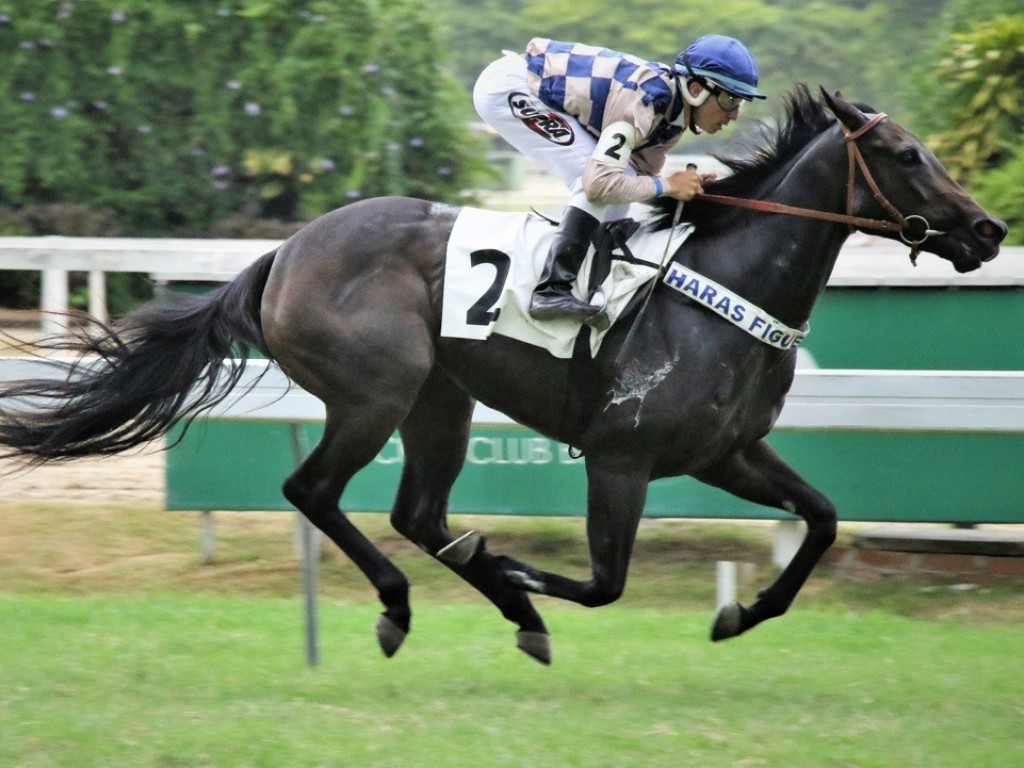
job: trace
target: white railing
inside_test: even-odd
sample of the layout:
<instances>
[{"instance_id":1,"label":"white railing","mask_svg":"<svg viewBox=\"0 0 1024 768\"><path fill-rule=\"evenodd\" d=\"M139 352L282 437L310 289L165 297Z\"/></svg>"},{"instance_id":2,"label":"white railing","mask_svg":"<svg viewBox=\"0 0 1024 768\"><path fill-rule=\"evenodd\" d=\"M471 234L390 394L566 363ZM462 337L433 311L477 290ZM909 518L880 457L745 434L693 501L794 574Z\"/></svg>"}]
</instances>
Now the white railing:
<instances>
[{"instance_id":1,"label":"white railing","mask_svg":"<svg viewBox=\"0 0 1024 768\"><path fill-rule=\"evenodd\" d=\"M231 279L258 257L281 244L280 240L224 240L48 237L0 237L0 269L40 271L43 275L40 308L43 312L43 329L59 333L58 322L47 318L47 313L66 313L68 305L68 272L89 272L89 312L106 320L106 298L104 274L108 272L146 272L159 281L225 281ZM905 246L875 238L859 236L844 247L829 281L831 287L935 287L961 287L1024 286L1024 246L1006 247L997 259L971 274L957 275L949 264L927 254L921 255L918 268L910 266Z\"/></svg>"},{"instance_id":2,"label":"white railing","mask_svg":"<svg viewBox=\"0 0 1024 768\"><path fill-rule=\"evenodd\" d=\"M41 272L40 308L43 313L42 330L58 334L62 328L59 318L46 316L50 313L65 313L68 308L68 273L73 272L88 272L89 314L107 320L105 272L128 272L149 273L165 280L225 281L231 279L262 254L278 246L279 240L210 240L188 239L100 238L48 237L0 237L0 269Z\"/></svg>"},{"instance_id":3,"label":"white railing","mask_svg":"<svg viewBox=\"0 0 1024 768\"><path fill-rule=\"evenodd\" d=\"M822 369L799 368L775 429L816 431L935 432L1024 434L1024 371L919 371ZM209 413L216 419L303 423L324 421L324 403L291 383L277 366L264 360L250 360L244 377L227 400ZM29 378L63 377L62 369L51 360L19 357L0 358L0 383ZM512 421L502 413L478 404L473 421L485 424L508 424Z\"/></svg>"}]
</instances>

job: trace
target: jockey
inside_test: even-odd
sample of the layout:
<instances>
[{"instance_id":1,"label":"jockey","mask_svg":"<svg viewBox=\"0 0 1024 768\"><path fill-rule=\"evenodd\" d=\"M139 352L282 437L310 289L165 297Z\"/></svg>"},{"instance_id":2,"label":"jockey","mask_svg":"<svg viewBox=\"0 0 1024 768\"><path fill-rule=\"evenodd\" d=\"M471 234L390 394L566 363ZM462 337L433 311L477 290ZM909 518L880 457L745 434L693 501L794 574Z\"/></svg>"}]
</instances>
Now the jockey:
<instances>
[{"instance_id":1,"label":"jockey","mask_svg":"<svg viewBox=\"0 0 1024 768\"><path fill-rule=\"evenodd\" d=\"M572 286L599 222L625 217L629 204L665 195L681 201L691 200L714 175L688 170L660 176L667 154L688 127L694 133L714 133L736 119L742 102L766 97L757 91L759 72L753 57L740 41L720 35L705 35L680 52L673 67L602 48L541 38L530 40L524 56L508 52L483 70L474 88L474 104L482 119L518 150L542 164L565 183L571 196L530 305L530 315L537 319L562 318L583 321L601 310L572 295Z\"/></svg>"}]
</instances>

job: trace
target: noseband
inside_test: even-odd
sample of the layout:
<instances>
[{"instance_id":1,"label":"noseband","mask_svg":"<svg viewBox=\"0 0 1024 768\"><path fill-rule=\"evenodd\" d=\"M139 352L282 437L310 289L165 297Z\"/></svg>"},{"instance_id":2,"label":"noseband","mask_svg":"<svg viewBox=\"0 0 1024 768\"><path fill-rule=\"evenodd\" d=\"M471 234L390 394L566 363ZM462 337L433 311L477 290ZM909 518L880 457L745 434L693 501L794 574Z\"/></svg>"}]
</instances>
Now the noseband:
<instances>
[{"instance_id":1,"label":"noseband","mask_svg":"<svg viewBox=\"0 0 1024 768\"><path fill-rule=\"evenodd\" d=\"M886 113L878 113L856 130L852 131L840 121L848 156L848 179L846 201L846 215L766 201L719 195L699 193L699 198L713 202L767 212L795 215L847 224L852 228L860 228L899 233L900 238L910 247L910 262L916 267L916 259L923 244L929 237L946 233L931 229L927 220L922 216L916 214L904 216L889 202L877 185L857 144L857 140L887 118ZM867 218L853 215L856 175L858 167L865 179L875 199L893 219L889 220ZM920 239L912 239L906 235L912 221L919 222L923 231Z\"/></svg>"}]
</instances>

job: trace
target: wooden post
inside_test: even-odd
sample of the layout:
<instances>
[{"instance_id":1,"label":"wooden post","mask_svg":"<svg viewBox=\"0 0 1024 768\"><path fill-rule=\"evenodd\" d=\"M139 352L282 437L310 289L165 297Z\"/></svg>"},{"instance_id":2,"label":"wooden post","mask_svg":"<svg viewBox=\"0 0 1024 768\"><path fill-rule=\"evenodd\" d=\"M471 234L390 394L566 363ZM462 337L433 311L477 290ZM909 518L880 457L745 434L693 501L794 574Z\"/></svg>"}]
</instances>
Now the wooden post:
<instances>
[{"instance_id":1,"label":"wooden post","mask_svg":"<svg viewBox=\"0 0 1024 768\"><path fill-rule=\"evenodd\" d=\"M57 336L64 334L66 323L65 315L68 309L68 272L60 269L43 269L41 277L41 293L40 302L43 315L41 323L41 331L47 336Z\"/></svg>"},{"instance_id":2,"label":"wooden post","mask_svg":"<svg viewBox=\"0 0 1024 768\"><path fill-rule=\"evenodd\" d=\"M93 270L88 273L88 311L91 316L105 323L109 321L107 302L107 296L105 276L105 272Z\"/></svg>"}]
</instances>

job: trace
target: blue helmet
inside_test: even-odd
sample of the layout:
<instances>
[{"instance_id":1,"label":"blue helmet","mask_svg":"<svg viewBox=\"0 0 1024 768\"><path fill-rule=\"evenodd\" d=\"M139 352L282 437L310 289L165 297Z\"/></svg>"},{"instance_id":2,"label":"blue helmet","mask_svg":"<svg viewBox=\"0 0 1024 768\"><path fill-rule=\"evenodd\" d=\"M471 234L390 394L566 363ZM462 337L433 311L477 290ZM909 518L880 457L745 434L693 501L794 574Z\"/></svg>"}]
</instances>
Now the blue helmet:
<instances>
[{"instance_id":1,"label":"blue helmet","mask_svg":"<svg viewBox=\"0 0 1024 768\"><path fill-rule=\"evenodd\" d=\"M739 40L725 36L712 34L700 37L677 56L674 70L681 75L707 80L727 91L748 99L764 99L767 97L757 91L759 73L756 63L748 50Z\"/></svg>"}]
</instances>

